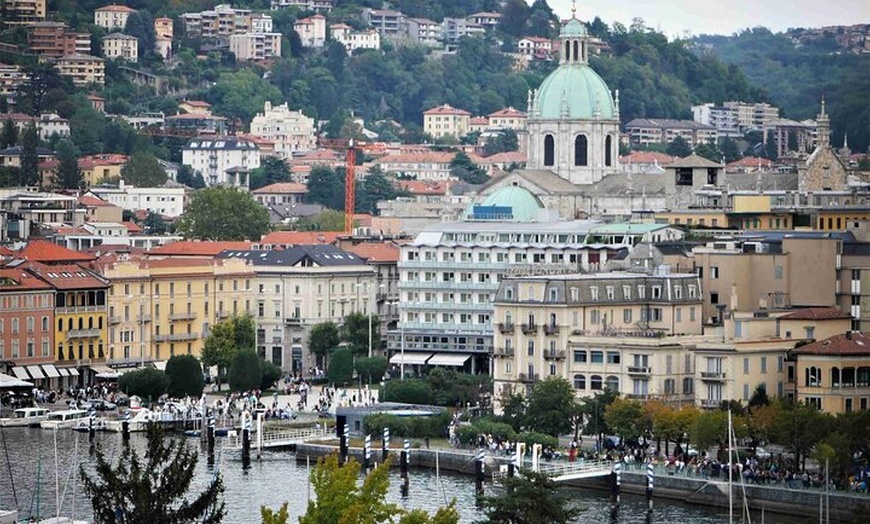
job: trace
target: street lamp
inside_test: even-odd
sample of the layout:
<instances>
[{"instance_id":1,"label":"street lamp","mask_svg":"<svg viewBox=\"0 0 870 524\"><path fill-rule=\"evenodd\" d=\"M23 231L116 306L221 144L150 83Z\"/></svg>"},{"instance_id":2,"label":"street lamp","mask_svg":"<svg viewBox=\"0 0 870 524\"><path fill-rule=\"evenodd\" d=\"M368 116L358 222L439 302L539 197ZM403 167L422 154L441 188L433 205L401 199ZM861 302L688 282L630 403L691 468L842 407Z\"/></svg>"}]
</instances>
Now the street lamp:
<instances>
[{"instance_id":1,"label":"street lamp","mask_svg":"<svg viewBox=\"0 0 870 524\"><path fill-rule=\"evenodd\" d=\"M372 312L372 308L371 304L377 304L377 293L373 300L369 302L368 323L368 357L372 359L373 353L373 341ZM377 286L377 289L382 289L386 287L386 285L382 283Z\"/></svg>"}]
</instances>

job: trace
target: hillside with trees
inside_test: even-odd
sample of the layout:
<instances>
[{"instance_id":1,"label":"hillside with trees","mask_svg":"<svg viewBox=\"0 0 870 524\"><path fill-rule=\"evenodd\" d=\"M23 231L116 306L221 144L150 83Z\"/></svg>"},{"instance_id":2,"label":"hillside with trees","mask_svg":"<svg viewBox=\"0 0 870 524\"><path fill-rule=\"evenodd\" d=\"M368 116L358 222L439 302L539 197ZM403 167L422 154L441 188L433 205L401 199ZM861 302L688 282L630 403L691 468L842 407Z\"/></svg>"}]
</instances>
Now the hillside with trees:
<instances>
[{"instance_id":1,"label":"hillside with trees","mask_svg":"<svg viewBox=\"0 0 870 524\"><path fill-rule=\"evenodd\" d=\"M752 85L765 90L771 103L780 107L784 117L799 120L815 117L819 110L820 99L824 96L832 123L832 142L839 147L847 133L850 147L855 151L865 151L870 145L870 104L867 97L870 92L870 56L840 52L832 33L813 42L796 45L792 33L773 33L764 27L745 30L732 36L704 35L694 40L702 56L713 56L732 67L739 67Z\"/></svg>"}]
</instances>

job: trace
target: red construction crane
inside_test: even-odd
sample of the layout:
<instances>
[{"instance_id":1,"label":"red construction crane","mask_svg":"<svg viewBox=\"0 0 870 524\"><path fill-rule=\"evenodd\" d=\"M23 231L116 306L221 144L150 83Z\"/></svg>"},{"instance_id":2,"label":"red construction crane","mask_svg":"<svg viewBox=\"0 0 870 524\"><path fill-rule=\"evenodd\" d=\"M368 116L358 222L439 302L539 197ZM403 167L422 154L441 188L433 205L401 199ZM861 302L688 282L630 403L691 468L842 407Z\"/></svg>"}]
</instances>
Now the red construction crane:
<instances>
[{"instance_id":1,"label":"red construction crane","mask_svg":"<svg viewBox=\"0 0 870 524\"><path fill-rule=\"evenodd\" d=\"M346 152L346 178L345 201L345 232L349 234L352 233L354 219L355 201L355 150L352 138L348 144Z\"/></svg>"}]
</instances>

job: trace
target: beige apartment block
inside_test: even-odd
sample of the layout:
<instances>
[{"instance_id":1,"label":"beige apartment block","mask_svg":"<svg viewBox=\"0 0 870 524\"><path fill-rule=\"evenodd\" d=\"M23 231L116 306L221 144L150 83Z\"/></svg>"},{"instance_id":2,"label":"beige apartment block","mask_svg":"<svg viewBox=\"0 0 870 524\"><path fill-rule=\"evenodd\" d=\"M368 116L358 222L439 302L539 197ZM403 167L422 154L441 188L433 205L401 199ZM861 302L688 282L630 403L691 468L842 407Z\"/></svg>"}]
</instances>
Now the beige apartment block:
<instances>
[{"instance_id":1,"label":"beige apartment block","mask_svg":"<svg viewBox=\"0 0 870 524\"><path fill-rule=\"evenodd\" d=\"M105 68L103 59L89 55L75 54L66 56L59 58L56 62L56 66L60 74L66 76L70 77L75 85L79 86L91 84L99 84L101 85L105 83Z\"/></svg>"},{"instance_id":2,"label":"beige apartment block","mask_svg":"<svg viewBox=\"0 0 870 524\"><path fill-rule=\"evenodd\" d=\"M826 338L793 350L796 361L796 400L810 404L827 413L841 413L859 410L866 411L870 402L870 333L852 331Z\"/></svg>"},{"instance_id":3,"label":"beige apartment block","mask_svg":"<svg viewBox=\"0 0 870 524\"><path fill-rule=\"evenodd\" d=\"M136 12L136 10L126 6L113 4L98 8L94 12L94 24L109 30L124 29L128 18L132 13Z\"/></svg>"},{"instance_id":4,"label":"beige apartment block","mask_svg":"<svg viewBox=\"0 0 870 524\"><path fill-rule=\"evenodd\" d=\"M5 11L5 17L4 24L11 26L28 25L45 20L46 16L46 0L3 0L3 7Z\"/></svg>"},{"instance_id":5,"label":"beige apartment block","mask_svg":"<svg viewBox=\"0 0 870 524\"><path fill-rule=\"evenodd\" d=\"M281 39L282 35L279 33L246 33L231 35L229 39L230 45L230 51L235 55L236 59L241 61L256 60L262 60L275 57L280 57L281 53Z\"/></svg>"},{"instance_id":6,"label":"beige apartment block","mask_svg":"<svg viewBox=\"0 0 870 524\"><path fill-rule=\"evenodd\" d=\"M105 58L114 58L126 60L132 62L138 62L138 39L132 36L121 33L112 33L102 38L102 51Z\"/></svg>"},{"instance_id":7,"label":"beige apartment block","mask_svg":"<svg viewBox=\"0 0 870 524\"><path fill-rule=\"evenodd\" d=\"M425 133L435 138L439 138L445 136L451 136L458 139L469 132L469 125L471 114L467 111L455 108L445 103L444 105L432 108L423 112L423 128Z\"/></svg>"}]
</instances>

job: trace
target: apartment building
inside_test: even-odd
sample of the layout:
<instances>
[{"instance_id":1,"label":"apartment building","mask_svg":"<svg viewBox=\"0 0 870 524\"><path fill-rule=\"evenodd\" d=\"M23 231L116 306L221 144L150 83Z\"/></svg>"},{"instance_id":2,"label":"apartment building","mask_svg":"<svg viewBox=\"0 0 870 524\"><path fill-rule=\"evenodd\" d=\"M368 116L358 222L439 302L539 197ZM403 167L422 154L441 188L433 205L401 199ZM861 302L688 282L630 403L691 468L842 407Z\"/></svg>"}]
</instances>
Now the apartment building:
<instances>
[{"instance_id":1,"label":"apartment building","mask_svg":"<svg viewBox=\"0 0 870 524\"><path fill-rule=\"evenodd\" d=\"M44 113L36 117L20 113L6 113L0 115L0 124L4 124L8 121L12 122L18 130L19 134L23 133L27 126L32 125L36 126L40 139L47 141L53 136L56 135L61 138L68 138L70 133L69 120L61 117L55 113Z\"/></svg>"},{"instance_id":2,"label":"apartment building","mask_svg":"<svg viewBox=\"0 0 870 524\"><path fill-rule=\"evenodd\" d=\"M205 39L227 38L232 35L251 31L251 11L247 9L238 9L225 4L216 5L213 9L195 13L183 13L181 18L185 25L187 33L191 35L198 35Z\"/></svg>"},{"instance_id":3,"label":"apartment building","mask_svg":"<svg viewBox=\"0 0 870 524\"><path fill-rule=\"evenodd\" d=\"M134 63L138 61L138 39L132 36L121 33L112 33L103 37L101 45L102 51L105 58L126 60Z\"/></svg>"},{"instance_id":4,"label":"apartment building","mask_svg":"<svg viewBox=\"0 0 870 524\"><path fill-rule=\"evenodd\" d=\"M124 30L127 20L131 14L136 12L136 10L126 6L113 4L95 9L94 14L94 24L110 31L115 30Z\"/></svg>"},{"instance_id":5,"label":"apartment building","mask_svg":"<svg viewBox=\"0 0 870 524\"><path fill-rule=\"evenodd\" d=\"M681 137L692 147L718 139L718 131L715 127L688 120L652 119L635 119L625 124L625 132L629 137L632 144L644 146L654 144L666 144L672 142L677 136Z\"/></svg>"},{"instance_id":6,"label":"apartment building","mask_svg":"<svg viewBox=\"0 0 870 524\"><path fill-rule=\"evenodd\" d=\"M497 129L501 130L508 129L519 131L525 130L527 115L523 112L512 107L508 107L487 115L487 129Z\"/></svg>"},{"instance_id":7,"label":"apartment building","mask_svg":"<svg viewBox=\"0 0 870 524\"><path fill-rule=\"evenodd\" d=\"M174 35L174 23L172 18L166 17L159 17L154 19L154 25L155 33L158 38L163 37L171 40Z\"/></svg>"},{"instance_id":8,"label":"apartment building","mask_svg":"<svg viewBox=\"0 0 870 524\"><path fill-rule=\"evenodd\" d=\"M262 33L250 32L252 33L236 34L229 36L229 44L230 52L234 54L237 60L244 61L254 61L277 57L281 57L281 41L282 35L279 33Z\"/></svg>"},{"instance_id":9,"label":"apartment building","mask_svg":"<svg viewBox=\"0 0 870 524\"><path fill-rule=\"evenodd\" d=\"M74 225L80 225L84 222L86 211L77 207L77 201L75 197L52 193L42 192L19 188L0 189L0 210L19 216L28 231L31 225L42 223L66 223Z\"/></svg>"},{"instance_id":10,"label":"apartment building","mask_svg":"<svg viewBox=\"0 0 870 524\"><path fill-rule=\"evenodd\" d=\"M46 0L3 0L4 23L9 26L25 26L44 21L46 17Z\"/></svg>"},{"instance_id":11,"label":"apartment building","mask_svg":"<svg viewBox=\"0 0 870 524\"><path fill-rule=\"evenodd\" d=\"M700 105L692 106L693 120L698 123L714 127L718 130L719 136L728 137L742 137L743 133L739 126L737 112L732 109L718 106L711 103L706 103Z\"/></svg>"},{"instance_id":12,"label":"apartment building","mask_svg":"<svg viewBox=\"0 0 870 524\"><path fill-rule=\"evenodd\" d=\"M98 262L101 273L111 286L109 301L109 359L116 364L161 361L180 354L200 355L211 326L232 316L252 313L251 289L254 273L249 264L242 260L218 260L210 258L137 258L132 260Z\"/></svg>"},{"instance_id":13,"label":"apartment building","mask_svg":"<svg viewBox=\"0 0 870 524\"><path fill-rule=\"evenodd\" d=\"M399 35L401 23L405 16L400 12L387 9L374 9L366 8L362 10L362 17L367 23L379 31L383 37L394 37Z\"/></svg>"},{"instance_id":14,"label":"apartment building","mask_svg":"<svg viewBox=\"0 0 870 524\"><path fill-rule=\"evenodd\" d=\"M769 122L779 118L779 108L766 103L748 103L737 101L727 101L723 103L723 107L732 111L735 113L738 125L742 130L759 129Z\"/></svg>"},{"instance_id":15,"label":"apartment building","mask_svg":"<svg viewBox=\"0 0 870 524\"><path fill-rule=\"evenodd\" d=\"M202 175L207 186L224 185L246 189L248 188L250 171L260 166L260 156L256 144L249 140L244 140L233 137L225 137L217 139L192 139L184 148L182 152L182 163L190 167Z\"/></svg>"},{"instance_id":16,"label":"apartment building","mask_svg":"<svg viewBox=\"0 0 870 524\"><path fill-rule=\"evenodd\" d=\"M291 110L286 102L280 105L274 106L266 100L263 112L256 115L251 122L251 134L262 137L274 142L275 154L284 159L289 159L299 152L311 151L316 149L316 136L314 119L303 114L301 110Z\"/></svg>"},{"instance_id":17,"label":"apartment building","mask_svg":"<svg viewBox=\"0 0 870 524\"><path fill-rule=\"evenodd\" d=\"M483 27L489 29L497 27L500 22L502 16L501 13L495 12L480 12L469 15L465 18L472 23Z\"/></svg>"},{"instance_id":18,"label":"apartment building","mask_svg":"<svg viewBox=\"0 0 870 524\"><path fill-rule=\"evenodd\" d=\"M383 156L375 161L375 165L379 165L384 172L411 176L418 180L435 182L448 180L452 178L450 164L455 157L455 153L449 152L427 152L423 153L409 153ZM478 158L475 154L472 158Z\"/></svg>"},{"instance_id":19,"label":"apartment building","mask_svg":"<svg viewBox=\"0 0 870 524\"><path fill-rule=\"evenodd\" d=\"M8 64L0 63L0 97L8 97L14 95L17 91L18 87L28 81L28 75L22 71L20 66Z\"/></svg>"},{"instance_id":20,"label":"apartment building","mask_svg":"<svg viewBox=\"0 0 870 524\"><path fill-rule=\"evenodd\" d=\"M795 361L795 391L797 400L812 405L826 413L842 413L860 410L867 411L870 403L870 333L847 331L807 344L792 351Z\"/></svg>"},{"instance_id":21,"label":"apartment building","mask_svg":"<svg viewBox=\"0 0 870 524\"><path fill-rule=\"evenodd\" d=\"M23 380L39 380L41 384L50 385L43 382L46 370L40 368L39 364L54 364L54 288L48 283L34 276L25 269L30 263L18 260L4 265L0 264L0 361L4 362L7 369L12 362L16 369L6 370Z\"/></svg>"},{"instance_id":22,"label":"apartment building","mask_svg":"<svg viewBox=\"0 0 870 524\"><path fill-rule=\"evenodd\" d=\"M121 209L132 211L146 210L167 217L174 218L183 214L186 202L186 188L176 183L168 182L159 187L137 187L126 184L122 179L116 187L97 186L90 189L90 193Z\"/></svg>"},{"instance_id":23,"label":"apartment building","mask_svg":"<svg viewBox=\"0 0 870 524\"><path fill-rule=\"evenodd\" d=\"M64 76L70 77L75 85L82 86L93 84L103 85L105 82L105 70L104 59L85 54L73 54L60 57L55 63L59 73Z\"/></svg>"},{"instance_id":24,"label":"apartment building","mask_svg":"<svg viewBox=\"0 0 870 524\"><path fill-rule=\"evenodd\" d=\"M317 13L329 13L332 9L334 4L334 0L271 0L271 10L280 10L290 8L296 8L302 11L313 11Z\"/></svg>"},{"instance_id":25,"label":"apartment building","mask_svg":"<svg viewBox=\"0 0 870 524\"><path fill-rule=\"evenodd\" d=\"M442 45L443 37L443 28L440 24L429 19L421 18L414 18L404 17L400 23L400 34L411 41L423 45L431 47L437 47Z\"/></svg>"},{"instance_id":26,"label":"apartment building","mask_svg":"<svg viewBox=\"0 0 870 524\"><path fill-rule=\"evenodd\" d=\"M529 59L540 60L549 60L553 58L555 50L552 40L546 38L529 36L519 40L517 44L517 49L519 54Z\"/></svg>"},{"instance_id":27,"label":"apartment building","mask_svg":"<svg viewBox=\"0 0 870 524\"><path fill-rule=\"evenodd\" d=\"M284 183L277 183L256 189L251 192L256 201L262 205L267 206L273 204L293 206L304 202L304 198L308 191L307 187L303 184L292 182L286 182Z\"/></svg>"},{"instance_id":28,"label":"apartment building","mask_svg":"<svg viewBox=\"0 0 870 524\"><path fill-rule=\"evenodd\" d=\"M280 250L260 251L227 250L218 255L218 259L239 259L251 263L254 271L254 318L257 325L257 348L261 356L282 367L285 371L304 372L313 367L323 365L321 358L311 353L308 347L308 334L314 325L324 322L342 323L347 315L356 312L374 315L376 299L375 274L372 267L356 255L331 245L292 245Z\"/></svg>"},{"instance_id":29,"label":"apartment building","mask_svg":"<svg viewBox=\"0 0 870 524\"><path fill-rule=\"evenodd\" d=\"M122 170L129 160L127 155L112 153L103 153L80 157L78 161L78 166L82 173L82 178L86 188L98 185L101 181L120 178Z\"/></svg>"},{"instance_id":30,"label":"apartment building","mask_svg":"<svg viewBox=\"0 0 870 524\"><path fill-rule=\"evenodd\" d=\"M468 18L455 18L445 17L442 23L442 32L443 38L446 43L455 43L464 37L471 37L484 34L486 30L484 26L473 22Z\"/></svg>"},{"instance_id":31,"label":"apartment building","mask_svg":"<svg viewBox=\"0 0 870 524\"><path fill-rule=\"evenodd\" d=\"M469 122L472 114L467 111L452 107L448 103L440 106L434 107L423 112L423 128L425 133L435 138L439 138L445 136L452 136L458 139L469 132Z\"/></svg>"},{"instance_id":32,"label":"apartment building","mask_svg":"<svg viewBox=\"0 0 870 524\"><path fill-rule=\"evenodd\" d=\"M59 58L64 56L77 54L86 55L90 53L90 33L69 32L67 24L56 22L39 22L28 26L27 33L28 46L31 52L38 55L53 58Z\"/></svg>"},{"instance_id":33,"label":"apartment building","mask_svg":"<svg viewBox=\"0 0 870 524\"><path fill-rule=\"evenodd\" d=\"M528 276L506 276L500 283L493 302L493 317L498 326L494 334L494 359L493 364L494 398L501 398L506 390L528 394L536 381L551 376L562 377L572 383L578 397L591 396L607 388L629 398L643 399L667 396L679 402L693 403L691 370L682 365L692 353L684 343L687 336L702 335L701 314L702 289L700 281L695 274L673 274L662 271L651 273L572 273L536 276L533 269Z\"/></svg>"},{"instance_id":34,"label":"apartment building","mask_svg":"<svg viewBox=\"0 0 870 524\"><path fill-rule=\"evenodd\" d=\"M296 21L293 26L300 38L301 42L304 47L313 47L318 48L324 46L326 39L326 18L321 15L317 14L310 17L301 19Z\"/></svg>"},{"instance_id":35,"label":"apartment building","mask_svg":"<svg viewBox=\"0 0 870 524\"><path fill-rule=\"evenodd\" d=\"M375 29L357 31L345 24L333 24L329 26L330 34L330 38L337 41L343 45L350 55L357 49L380 49L380 33Z\"/></svg>"}]
</instances>

